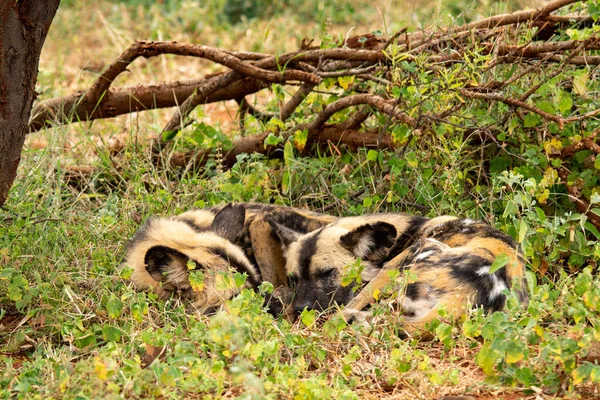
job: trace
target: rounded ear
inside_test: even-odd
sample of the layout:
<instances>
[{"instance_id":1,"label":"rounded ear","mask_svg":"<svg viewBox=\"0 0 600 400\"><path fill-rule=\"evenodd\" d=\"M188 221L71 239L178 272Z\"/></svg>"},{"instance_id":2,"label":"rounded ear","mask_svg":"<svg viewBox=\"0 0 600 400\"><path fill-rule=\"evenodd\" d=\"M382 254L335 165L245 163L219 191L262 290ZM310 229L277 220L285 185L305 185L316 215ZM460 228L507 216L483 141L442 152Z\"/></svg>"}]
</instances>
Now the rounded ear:
<instances>
[{"instance_id":1,"label":"rounded ear","mask_svg":"<svg viewBox=\"0 0 600 400\"><path fill-rule=\"evenodd\" d=\"M243 235L243 231L245 220L245 207L241 204L228 204L219 211L215 216L210 228L220 236L234 243L236 243L240 241Z\"/></svg>"},{"instance_id":2,"label":"rounded ear","mask_svg":"<svg viewBox=\"0 0 600 400\"><path fill-rule=\"evenodd\" d=\"M397 232L396 228L391 224L384 222L375 222L377 223L361 225L341 237L340 240L341 245L352 252L356 256L366 260L377 262L382 261L389 255L391 249L395 243Z\"/></svg>"},{"instance_id":3,"label":"rounded ear","mask_svg":"<svg viewBox=\"0 0 600 400\"><path fill-rule=\"evenodd\" d=\"M166 274L178 270L187 271L187 263L189 259L186 255L172 248L160 245L151 247L145 254L144 261L147 271L155 281L162 282L167 280Z\"/></svg>"},{"instance_id":4,"label":"rounded ear","mask_svg":"<svg viewBox=\"0 0 600 400\"><path fill-rule=\"evenodd\" d=\"M272 229L274 234L279 240L285 253L289 246L289 245L298 240L300 234L294 230L290 229L268 217L267 216L266 220L270 225Z\"/></svg>"}]
</instances>

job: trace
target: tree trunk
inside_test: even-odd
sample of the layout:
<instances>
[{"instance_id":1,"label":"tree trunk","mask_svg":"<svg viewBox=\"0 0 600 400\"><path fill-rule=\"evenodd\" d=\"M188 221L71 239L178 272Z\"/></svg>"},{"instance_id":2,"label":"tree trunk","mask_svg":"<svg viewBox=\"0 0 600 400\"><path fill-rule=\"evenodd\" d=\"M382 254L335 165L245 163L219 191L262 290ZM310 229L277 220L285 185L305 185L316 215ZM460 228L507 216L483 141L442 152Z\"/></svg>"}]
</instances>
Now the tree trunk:
<instances>
[{"instance_id":1,"label":"tree trunk","mask_svg":"<svg viewBox=\"0 0 600 400\"><path fill-rule=\"evenodd\" d=\"M0 207L6 201L9 190L15 178L25 137L28 131L28 123L33 103L37 95L35 90L40 54L51 23L61 0L0 0Z\"/></svg>"}]
</instances>

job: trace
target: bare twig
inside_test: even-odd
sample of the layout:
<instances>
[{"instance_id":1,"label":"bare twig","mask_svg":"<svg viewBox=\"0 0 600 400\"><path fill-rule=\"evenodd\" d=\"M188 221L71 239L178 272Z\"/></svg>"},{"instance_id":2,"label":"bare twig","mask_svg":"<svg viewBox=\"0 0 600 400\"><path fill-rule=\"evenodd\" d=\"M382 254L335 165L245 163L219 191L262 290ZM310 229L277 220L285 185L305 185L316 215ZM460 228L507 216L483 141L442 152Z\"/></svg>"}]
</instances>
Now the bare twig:
<instances>
[{"instance_id":1,"label":"bare twig","mask_svg":"<svg viewBox=\"0 0 600 400\"><path fill-rule=\"evenodd\" d=\"M559 129L562 129L566 121L564 118L546 112L536 107L519 100L508 98L496 93L488 93L476 92L466 89L460 89L459 92L463 95L469 98L474 98L486 100L498 101L514 107L522 108L539 115L548 120L555 122L559 125Z\"/></svg>"}]
</instances>

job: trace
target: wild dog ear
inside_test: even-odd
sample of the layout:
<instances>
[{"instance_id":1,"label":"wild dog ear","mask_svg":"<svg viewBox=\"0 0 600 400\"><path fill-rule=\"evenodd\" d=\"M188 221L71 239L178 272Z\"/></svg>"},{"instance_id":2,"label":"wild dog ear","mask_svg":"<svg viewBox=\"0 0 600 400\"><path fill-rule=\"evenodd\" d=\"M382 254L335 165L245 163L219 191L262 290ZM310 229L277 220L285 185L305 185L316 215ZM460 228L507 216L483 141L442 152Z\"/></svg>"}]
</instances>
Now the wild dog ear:
<instances>
[{"instance_id":1,"label":"wild dog ear","mask_svg":"<svg viewBox=\"0 0 600 400\"><path fill-rule=\"evenodd\" d=\"M245 219L245 207L241 204L228 204L219 211L215 216L210 228L220 236L228 240L233 243L236 243L240 241L243 235L243 231Z\"/></svg>"},{"instance_id":2,"label":"wild dog ear","mask_svg":"<svg viewBox=\"0 0 600 400\"><path fill-rule=\"evenodd\" d=\"M371 224L367 224L357 227L340 238L341 245L352 252L356 256L366 260L377 262L382 261L388 256L390 251L396 240L397 230L393 225L385 222L378 222Z\"/></svg>"},{"instance_id":3,"label":"wild dog ear","mask_svg":"<svg viewBox=\"0 0 600 400\"><path fill-rule=\"evenodd\" d=\"M177 269L187 270L187 263L189 259L186 255L172 248L164 246L154 246L147 251L144 257L144 261L147 271L154 280L159 282L163 281L164 282L167 278L165 274Z\"/></svg>"},{"instance_id":4,"label":"wild dog ear","mask_svg":"<svg viewBox=\"0 0 600 400\"><path fill-rule=\"evenodd\" d=\"M266 220L270 225L274 233L278 238L281 244L284 251L289 247L289 245L298 240L300 234L294 230L290 229L268 217L267 216Z\"/></svg>"}]
</instances>

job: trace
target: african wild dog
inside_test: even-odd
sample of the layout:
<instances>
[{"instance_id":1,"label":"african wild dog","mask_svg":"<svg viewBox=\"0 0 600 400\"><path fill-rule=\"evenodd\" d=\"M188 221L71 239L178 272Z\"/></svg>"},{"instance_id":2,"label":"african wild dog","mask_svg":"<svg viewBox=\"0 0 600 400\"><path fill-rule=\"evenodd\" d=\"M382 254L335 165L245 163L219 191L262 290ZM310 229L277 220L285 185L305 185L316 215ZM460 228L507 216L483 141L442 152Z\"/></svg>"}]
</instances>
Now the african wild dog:
<instances>
[{"instance_id":1,"label":"african wild dog","mask_svg":"<svg viewBox=\"0 0 600 400\"><path fill-rule=\"evenodd\" d=\"M216 273L228 271L230 267L247 274L246 287L255 288L263 281L271 282L277 289L274 297L286 297L287 277L280 244L265 216L292 231L303 234L324 226L336 219L332 217L282 206L242 203L186 212L175 217L150 219L140 228L128 244L126 257L123 264L133 269L131 279L139 290L153 290L163 299L173 296L192 301L192 308L201 313L210 312L237 293L236 289L216 290ZM204 272L204 289L194 291L189 280L190 269ZM277 315L282 309L282 302L271 298L270 311Z\"/></svg>"},{"instance_id":2,"label":"african wild dog","mask_svg":"<svg viewBox=\"0 0 600 400\"><path fill-rule=\"evenodd\" d=\"M281 240L287 262L286 266L295 294L292 306L295 314L307 309L325 310L334 304L345 305L344 311L345 317L360 316L363 309L374 301L375 293L390 284L390 270L410 271L415 280L405 285L397 300L408 332L422 331L426 324L437 318L442 307L455 318L465 312L468 304L493 312L504 308L506 297L503 290L514 288L520 300L526 303L528 299L524 276L524 261L519 252L517 243L513 239L483 222L446 216L431 218L390 213L340 219L323 228L301 235L272 220L268 221ZM344 267L356 263L357 257L361 259L364 268L361 274L362 281L368 284L363 288L340 285ZM490 268L496 257L505 253L510 261L502 268L490 274Z\"/></svg>"}]
</instances>

